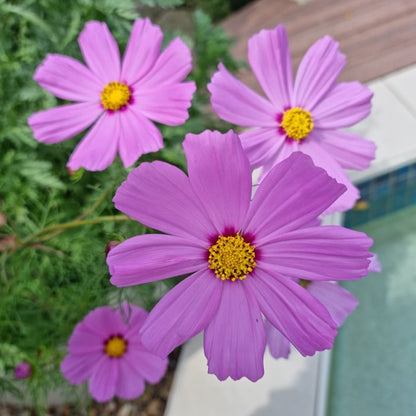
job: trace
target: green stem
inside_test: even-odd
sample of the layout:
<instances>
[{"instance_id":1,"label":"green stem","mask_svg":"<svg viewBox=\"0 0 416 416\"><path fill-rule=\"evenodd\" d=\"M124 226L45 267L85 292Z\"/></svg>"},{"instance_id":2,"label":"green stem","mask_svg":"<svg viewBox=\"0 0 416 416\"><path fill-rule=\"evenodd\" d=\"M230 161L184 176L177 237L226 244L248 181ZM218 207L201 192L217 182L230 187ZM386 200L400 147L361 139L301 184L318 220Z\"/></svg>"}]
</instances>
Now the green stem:
<instances>
[{"instance_id":1,"label":"green stem","mask_svg":"<svg viewBox=\"0 0 416 416\"><path fill-rule=\"evenodd\" d=\"M21 241L21 246L26 246L34 243L35 242L42 242L47 240L55 236L57 231L62 232L68 229L75 228L86 225L104 223L102 222L122 221L126 221L131 219L125 215L115 215L113 216L103 216L92 219L84 220L76 220L64 223L53 225L46 227L25 239Z\"/></svg>"},{"instance_id":2,"label":"green stem","mask_svg":"<svg viewBox=\"0 0 416 416\"><path fill-rule=\"evenodd\" d=\"M55 226L46 227L36 232L27 238L20 242L23 246L35 240L39 236L46 232L55 231L49 235L47 239L52 238L58 235L63 232L67 228L59 226L62 224L59 224ZM97 209L105 199L109 193L109 189L106 189L97 201L89 208L76 217L75 220L68 223L63 224L69 224L83 219L89 215ZM42 237L42 239L38 241L45 241L46 239Z\"/></svg>"}]
</instances>

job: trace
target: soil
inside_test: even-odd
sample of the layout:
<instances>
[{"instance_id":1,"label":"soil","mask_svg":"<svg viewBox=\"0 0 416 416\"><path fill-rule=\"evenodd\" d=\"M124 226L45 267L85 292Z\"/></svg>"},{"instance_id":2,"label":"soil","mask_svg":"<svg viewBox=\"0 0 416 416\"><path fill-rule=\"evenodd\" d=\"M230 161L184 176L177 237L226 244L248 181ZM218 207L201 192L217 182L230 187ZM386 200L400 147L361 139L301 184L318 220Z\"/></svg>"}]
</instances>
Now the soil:
<instances>
[{"instance_id":1,"label":"soil","mask_svg":"<svg viewBox=\"0 0 416 416\"><path fill-rule=\"evenodd\" d=\"M116 398L106 403L100 403L92 401L87 410L81 412L70 405L63 405L50 407L46 413L40 414L29 408L21 406L0 404L0 416L163 416L166 406L173 379L174 373L179 357L179 348L169 356L169 364L167 372L162 380L156 385L147 385L145 392L138 399L131 401L127 401Z\"/></svg>"}]
</instances>

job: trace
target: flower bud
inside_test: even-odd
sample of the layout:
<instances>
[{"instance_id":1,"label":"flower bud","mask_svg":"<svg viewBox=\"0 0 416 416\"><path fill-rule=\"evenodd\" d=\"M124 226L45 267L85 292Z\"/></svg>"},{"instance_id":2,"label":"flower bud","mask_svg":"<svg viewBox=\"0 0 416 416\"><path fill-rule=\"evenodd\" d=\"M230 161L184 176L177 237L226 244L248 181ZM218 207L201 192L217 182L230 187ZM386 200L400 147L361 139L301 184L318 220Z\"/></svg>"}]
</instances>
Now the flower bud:
<instances>
[{"instance_id":1,"label":"flower bud","mask_svg":"<svg viewBox=\"0 0 416 416\"><path fill-rule=\"evenodd\" d=\"M109 242L108 242L105 249L105 254L107 258L109 252L120 243L117 241L111 241Z\"/></svg>"},{"instance_id":2,"label":"flower bud","mask_svg":"<svg viewBox=\"0 0 416 416\"><path fill-rule=\"evenodd\" d=\"M14 374L16 378L21 379L26 379L31 377L33 371L32 369L32 365L25 361L23 361L17 365L14 370Z\"/></svg>"}]
</instances>

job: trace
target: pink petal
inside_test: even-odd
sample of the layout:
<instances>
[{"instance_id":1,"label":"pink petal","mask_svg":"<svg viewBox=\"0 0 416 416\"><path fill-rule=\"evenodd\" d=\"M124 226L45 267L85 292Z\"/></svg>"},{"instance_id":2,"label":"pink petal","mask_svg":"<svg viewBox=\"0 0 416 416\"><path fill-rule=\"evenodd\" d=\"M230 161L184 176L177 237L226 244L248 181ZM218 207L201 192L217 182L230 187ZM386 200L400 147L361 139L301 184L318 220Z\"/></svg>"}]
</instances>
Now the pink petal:
<instances>
[{"instance_id":1,"label":"pink petal","mask_svg":"<svg viewBox=\"0 0 416 416\"><path fill-rule=\"evenodd\" d=\"M314 138L325 151L330 155L345 169L351 169L362 170L368 168L371 162L375 157L376 146L374 142L367 140L362 137L349 132L347 132L336 130L316 130Z\"/></svg>"},{"instance_id":2,"label":"pink petal","mask_svg":"<svg viewBox=\"0 0 416 416\"><path fill-rule=\"evenodd\" d=\"M216 131L206 131L198 135L187 134L183 144L188 164L189 177L193 188L206 209L219 234L223 233L227 228L233 228L236 233L240 229L250 203L251 193L251 169L247 157L242 149L239 137L233 131L223 134Z\"/></svg>"},{"instance_id":3,"label":"pink petal","mask_svg":"<svg viewBox=\"0 0 416 416\"><path fill-rule=\"evenodd\" d=\"M70 354L85 354L97 352L102 354L104 343L106 337L101 334L99 330L92 330L82 322L77 324L68 342L68 349Z\"/></svg>"},{"instance_id":4,"label":"pink petal","mask_svg":"<svg viewBox=\"0 0 416 416\"><path fill-rule=\"evenodd\" d=\"M78 384L82 383L91 377L95 367L102 357L104 356L102 352L100 353L74 355L76 354L68 354L65 358L61 363L60 366L61 371L66 379L72 384Z\"/></svg>"},{"instance_id":5,"label":"pink petal","mask_svg":"<svg viewBox=\"0 0 416 416\"><path fill-rule=\"evenodd\" d=\"M270 354L276 359L283 358L288 358L290 354L290 342L266 319L265 321L265 325L267 341L267 345L269 349Z\"/></svg>"},{"instance_id":6,"label":"pink petal","mask_svg":"<svg viewBox=\"0 0 416 416\"><path fill-rule=\"evenodd\" d=\"M150 163L143 163L129 174L127 178L118 189L113 200L117 209L149 227L156 229L165 233L186 237L194 237L201 240L206 240L212 235L214 228L192 188L188 177L178 168L164 162L157 161Z\"/></svg>"},{"instance_id":7,"label":"pink petal","mask_svg":"<svg viewBox=\"0 0 416 416\"><path fill-rule=\"evenodd\" d=\"M203 270L188 277L168 292L158 303L150 313L142 329L142 342L149 350L163 357L170 353L173 349L180 345L206 328L215 313L217 309L223 287L222 281L216 278L212 271L208 270Z\"/></svg>"},{"instance_id":8,"label":"pink petal","mask_svg":"<svg viewBox=\"0 0 416 416\"><path fill-rule=\"evenodd\" d=\"M197 246L190 241L182 238L168 235L154 234L149 234L133 237L118 245L110 251L107 257L107 263L112 277L110 281L113 285L120 287L135 285L177 276L184 274L193 272L207 266L207 249Z\"/></svg>"},{"instance_id":9,"label":"pink petal","mask_svg":"<svg viewBox=\"0 0 416 416\"><path fill-rule=\"evenodd\" d=\"M336 129L351 126L360 121L369 115L371 110L371 101L373 94L368 88L357 82L350 82L348 83L342 83L338 84L317 104L312 113L314 121L315 128L326 129Z\"/></svg>"},{"instance_id":10,"label":"pink petal","mask_svg":"<svg viewBox=\"0 0 416 416\"><path fill-rule=\"evenodd\" d=\"M144 117L132 106L121 114L120 121L120 136L119 149L120 157L125 167L129 167L132 165L144 154L155 152L163 147L163 141L161 133L151 121Z\"/></svg>"},{"instance_id":11,"label":"pink petal","mask_svg":"<svg viewBox=\"0 0 416 416\"><path fill-rule=\"evenodd\" d=\"M119 364L118 359L113 359L104 355L100 362L99 362L95 368L91 378L89 380L89 390L92 397L99 402L104 402L113 398L116 392L116 388L119 377Z\"/></svg>"},{"instance_id":12,"label":"pink petal","mask_svg":"<svg viewBox=\"0 0 416 416\"><path fill-rule=\"evenodd\" d=\"M219 63L218 70L213 76L210 83L207 87L211 94L211 103L214 110L219 117L227 121L241 126L252 127L273 127L277 128L276 116L279 108L275 108L272 104L242 83L229 73L223 65Z\"/></svg>"},{"instance_id":13,"label":"pink petal","mask_svg":"<svg viewBox=\"0 0 416 416\"><path fill-rule=\"evenodd\" d=\"M144 380L135 370L125 358L124 356L118 360L119 372L116 386L115 391L115 395L123 399L127 400L131 400L136 398L143 394L145 388L145 384Z\"/></svg>"},{"instance_id":14,"label":"pink petal","mask_svg":"<svg viewBox=\"0 0 416 416\"><path fill-rule=\"evenodd\" d=\"M328 174L338 182L346 186L347 190L335 201L333 205L326 210L324 214L327 214L338 211L345 211L353 207L359 196L359 191L351 182L342 168L335 158L328 154L324 148L319 144L319 140L314 140L318 132L314 130L302 145L302 151L311 157L314 164L326 170Z\"/></svg>"},{"instance_id":15,"label":"pink petal","mask_svg":"<svg viewBox=\"0 0 416 416\"><path fill-rule=\"evenodd\" d=\"M86 67L78 61L70 57L57 54L48 54L46 58L37 69L34 76L34 80L38 82L42 87L57 97L65 100L76 101L99 101L101 92L104 86L98 77Z\"/></svg>"},{"instance_id":16,"label":"pink petal","mask_svg":"<svg viewBox=\"0 0 416 416\"><path fill-rule=\"evenodd\" d=\"M216 375L220 381L230 377L235 380L245 377L252 381L256 381L264 375L263 360L266 342L264 325L260 310L252 293L248 290L244 282L236 281L237 282L224 281L220 303L213 319L205 330L204 339L204 349L208 362L208 373Z\"/></svg>"},{"instance_id":17,"label":"pink petal","mask_svg":"<svg viewBox=\"0 0 416 416\"><path fill-rule=\"evenodd\" d=\"M371 253L370 253L371 255L369 259L370 260L369 271L370 272L378 272L378 273L382 271L382 267L381 264L378 259L377 254Z\"/></svg>"},{"instance_id":18,"label":"pink petal","mask_svg":"<svg viewBox=\"0 0 416 416\"><path fill-rule=\"evenodd\" d=\"M102 337L102 341L104 341L110 336L121 332L122 334L125 330L125 326L121 318L110 306L106 306L96 308L87 314L84 318L81 324L77 325L76 329L73 331L75 336L77 328L81 325L87 328L92 332L96 333Z\"/></svg>"},{"instance_id":19,"label":"pink petal","mask_svg":"<svg viewBox=\"0 0 416 416\"><path fill-rule=\"evenodd\" d=\"M129 40L128 44L125 51L122 64L121 75L121 80L126 80L130 86L134 84L149 72L154 66L159 56L163 38L163 34L159 26L153 25L149 18L135 20Z\"/></svg>"},{"instance_id":20,"label":"pink petal","mask_svg":"<svg viewBox=\"0 0 416 416\"><path fill-rule=\"evenodd\" d=\"M295 141L291 141L286 140L286 136L282 136L278 131L280 139L284 141L279 148L275 155L265 162L262 167L258 182L262 182L267 175L272 169L276 165L286 159L295 152L299 152L299 144Z\"/></svg>"},{"instance_id":21,"label":"pink petal","mask_svg":"<svg viewBox=\"0 0 416 416\"><path fill-rule=\"evenodd\" d=\"M297 283L274 274L267 274L258 266L246 280L245 284L255 293L260 308L266 319L294 345L302 355L313 355L315 352L331 348L337 332L335 323L324 306Z\"/></svg>"},{"instance_id":22,"label":"pink petal","mask_svg":"<svg viewBox=\"0 0 416 416\"><path fill-rule=\"evenodd\" d=\"M342 325L347 317L352 313L358 304L357 299L349 292L338 284L327 282L312 282L307 285L307 290L327 308L331 316L338 327Z\"/></svg>"},{"instance_id":23,"label":"pink petal","mask_svg":"<svg viewBox=\"0 0 416 416\"><path fill-rule=\"evenodd\" d=\"M195 82L185 82L183 83L166 84L150 88L144 87L138 87L134 95L135 103L135 107L139 111L146 117L157 122L172 126L183 124L189 118L188 109L191 105L191 100L196 89Z\"/></svg>"},{"instance_id":24,"label":"pink petal","mask_svg":"<svg viewBox=\"0 0 416 416\"><path fill-rule=\"evenodd\" d=\"M82 167L90 171L97 171L105 169L114 161L117 151L120 133L120 118L122 114L118 112L112 114L105 112L92 128L80 142L75 149L70 158L67 164L69 168L75 171Z\"/></svg>"},{"instance_id":25,"label":"pink petal","mask_svg":"<svg viewBox=\"0 0 416 416\"><path fill-rule=\"evenodd\" d=\"M146 75L141 79L136 88L147 88L145 89L157 88L162 85L167 84L174 84L183 81L192 69L192 58L190 48L179 38L175 38L160 55L154 65Z\"/></svg>"},{"instance_id":26,"label":"pink petal","mask_svg":"<svg viewBox=\"0 0 416 416\"><path fill-rule=\"evenodd\" d=\"M84 59L91 71L95 74L105 83L116 81L120 81L120 56L118 46L105 23L94 21L89 21L85 26L78 39L78 42Z\"/></svg>"},{"instance_id":27,"label":"pink petal","mask_svg":"<svg viewBox=\"0 0 416 416\"><path fill-rule=\"evenodd\" d=\"M138 334L148 315L147 311L137 306L127 302L122 302L121 307L116 310L116 314L118 314L121 320L126 323L127 327L125 334L126 339L140 340Z\"/></svg>"},{"instance_id":28,"label":"pink petal","mask_svg":"<svg viewBox=\"0 0 416 416\"><path fill-rule=\"evenodd\" d=\"M57 143L75 136L84 130L93 123L103 111L99 104L95 103L78 103L53 108L32 114L28 119L28 123L32 130L36 140L43 143Z\"/></svg>"},{"instance_id":29,"label":"pink petal","mask_svg":"<svg viewBox=\"0 0 416 416\"><path fill-rule=\"evenodd\" d=\"M261 260L257 263L270 272L273 270L279 274L295 278L310 280L350 280L359 279L368 275L369 262L368 258L370 254L368 250L373 241L363 233L336 226L317 226L319 227L304 228L277 235L269 242L261 245Z\"/></svg>"},{"instance_id":30,"label":"pink petal","mask_svg":"<svg viewBox=\"0 0 416 416\"><path fill-rule=\"evenodd\" d=\"M344 192L345 188L327 175L325 171L314 166L311 159L300 152L295 152L288 158L274 167L261 183L257 189L247 215L247 223L242 227L244 231L255 236L257 244L272 237L274 233L278 234L299 228L314 220Z\"/></svg>"},{"instance_id":31,"label":"pink petal","mask_svg":"<svg viewBox=\"0 0 416 416\"><path fill-rule=\"evenodd\" d=\"M338 47L338 43L328 36L323 37L325 38L320 39L307 51L300 64L297 73L294 90L294 105L299 106L307 110L311 110L326 94L334 85L346 62L345 55L339 52Z\"/></svg>"},{"instance_id":32,"label":"pink petal","mask_svg":"<svg viewBox=\"0 0 416 416\"><path fill-rule=\"evenodd\" d=\"M152 384L156 384L161 380L165 373L168 365L168 361L166 358L162 358L147 350L143 346L137 347L135 345L134 351L126 353L127 354L123 357L131 368L145 380Z\"/></svg>"},{"instance_id":33,"label":"pink petal","mask_svg":"<svg viewBox=\"0 0 416 416\"><path fill-rule=\"evenodd\" d=\"M248 44L248 57L250 65L260 84L267 95L276 108L281 112L292 104L292 91L293 87L292 68L287 35L284 25L280 25L272 30L263 30L249 39Z\"/></svg>"},{"instance_id":34,"label":"pink petal","mask_svg":"<svg viewBox=\"0 0 416 416\"><path fill-rule=\"evenodd\" d=\"M250 161L251 166L255 168L260 167L272 160L274 162L277 153L285 141L285 137L280 135L277 130L277 128L259 128L240 134L241 143Z\"/></svg>"}]
</instances>

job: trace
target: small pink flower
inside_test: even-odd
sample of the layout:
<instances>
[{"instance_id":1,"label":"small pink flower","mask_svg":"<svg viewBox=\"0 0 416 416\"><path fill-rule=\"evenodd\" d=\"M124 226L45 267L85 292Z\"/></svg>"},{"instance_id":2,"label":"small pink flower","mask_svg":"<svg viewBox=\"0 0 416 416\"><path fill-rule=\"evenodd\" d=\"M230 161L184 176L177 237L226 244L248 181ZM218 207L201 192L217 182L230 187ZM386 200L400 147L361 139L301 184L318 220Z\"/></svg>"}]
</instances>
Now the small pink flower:
<instances>
[{"instance_id":1,"label":"small pink flower","mask_svg":"<svg viewBox=\"0 0 416 416\"><path fill-rule=\"evenodd\" d=\"M320 226L316 218L345 191L345 187L329 177L324 170L315 166L307 155L297 151L273 168L260 184L251 201L252 183L251 168L238 136L232 132L223 133L206 131L198 135L188 134L183 144L188 164L188 177L176 167L163 162L143 163L129 174L128 178L119 188L114 198L116 208L143 224L167 234L138 235L123 242L109 252L107 259L114 286L124 287L184 275L189 275L165 295L150 313L142 329L142 342L161 357L198 333L204 330L204 348L208 363L208 371L221 379L246 377L254 381L262 377L266 335L263 316L304 355L312 355L317 351L332 348L338 325L326 307L309 291L298 284L298 280L323 281L358 279L368 274L371 239L362 233L337 226Z\"/></svg>"},{"instance_id":2,"label":"small pink flower","mask_svg":"<svg viewBox=\"0 0 416 416\"><path fill-rule=\"evenodd\" d=\"M16 378L21 379L26 379L31 377L33 372L32 365L25 361L23 361L17 365L14 370L14 374Z\"/></svg>"},{"instance_id":3,"label":"small pink flower","mask_svg":"<svg viewBox=\"0 0 416 416\"><path fill-rule=\"evenodd\" d=\"M36 71L34 78L42 87L59 98L77 102L33 114L28 121L36 140L45 143L56 143L73 137L95 123L73 152L67 165L70 170L75 171L81 167L91 171L102 170L110 165L118 152L125 167L133 165L142 154L156 151L163 147L163 140L160 132L150 120L173 126L183 124L188 117L188 111L195 88L194 82L182 82L191 70L191 54L189 48L178 38L174 39L161 54L160 49L164 35L159 27L151 24L150 19L140 19L135 21L123 59L120 64L119 49L106 24L94 21L88 22L78 39L81 51L87 66L70 57L50 53Z\"/></svg>"},{"instance_id":4,"label":"small pink flower","mask_svg":"<svg viewBox=\"0 0 416 416\"><path fill-rule=\"evenodd\" d=\"M157 356L145 348L142 344L139 332L148 314L140 308L124 302L120 309L114 310L109 307L99 307L90 312L75 328L68 342L68 354L61 364L61 370L66 378L73 384L79 384L88 380L89 384L89 390L93 398L98 401L106 401L116 396L125 399L134 399L143 393L145 386L145 380L153 384L158 382L163 376L166 370L167 360Z\"/></svg>"},{"instance_id":5,"label":"small pink flower","mask_svg":"<svg viewBox=\"0 0 416 416\"><path fill-rule=\"evenodd\" d=\"M359 136L340 130L356 123L370 114L372 93L369 89L357 82L335 83L346 62L345 56L339 52L338 43L328 36L317 41L307 52L299 66L295 82L292 77L292 69L287 34L284 26L280 25L273 30L263 30L248 41L248 60L253 71L268 99L262 97L232 76L221 63L218 71L214 74L208 88L212 95L211 100L214 111L223 119L241 126L255 128L241 135L242 144L253 167L262 167L262 177L276 164L285 159L295 151L300 151L310 156L316 165L325 169L329 175L346 186L347 190L326 212L346 210L353 206L359 195L359 191L350 181L343 169L366 169L375 154L375 144Z\"/></svg>"}]
</instances>

